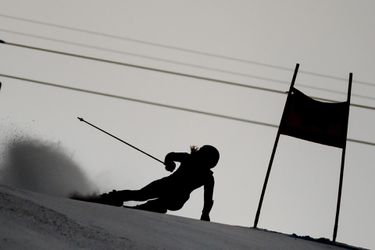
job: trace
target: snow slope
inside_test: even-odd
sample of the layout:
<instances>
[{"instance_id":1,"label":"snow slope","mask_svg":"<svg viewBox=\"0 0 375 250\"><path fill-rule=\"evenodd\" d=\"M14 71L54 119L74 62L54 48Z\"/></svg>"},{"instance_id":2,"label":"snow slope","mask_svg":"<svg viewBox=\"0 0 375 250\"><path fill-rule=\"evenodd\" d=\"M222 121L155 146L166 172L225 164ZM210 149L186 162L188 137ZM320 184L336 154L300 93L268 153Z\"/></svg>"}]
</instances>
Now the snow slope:
<instances>
[{"instance_id":1,"label":"snow slope","mask_svg":"<svg viewBox=\"0 0 375 250\"><path fill-rule=\"evenodd\" d=\"M286 249L290 250L297 249L345 249L345 246L340 247L271 232L207 222L174 216L134 210L84 202L58 197L49 196L4 186L0 186L0 249L74 249L78 248L89 249Z\"/></svg>"}]
</instances>

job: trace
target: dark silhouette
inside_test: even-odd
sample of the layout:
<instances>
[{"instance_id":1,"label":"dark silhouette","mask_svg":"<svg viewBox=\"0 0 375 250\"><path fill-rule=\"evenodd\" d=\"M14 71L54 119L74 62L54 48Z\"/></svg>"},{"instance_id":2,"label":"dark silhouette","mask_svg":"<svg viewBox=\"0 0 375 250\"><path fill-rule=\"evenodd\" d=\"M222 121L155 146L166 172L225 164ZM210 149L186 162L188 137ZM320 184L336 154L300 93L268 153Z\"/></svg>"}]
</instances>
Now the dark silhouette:
<instances>
[{"instance_id":1,"label":"dark silhouette","mask_svg":"<svg viewBox=\"0 0 375 250\"><path fill-rule=\"evenodd\" d=\"M168 209L174 211L181 209L189 198L192 191L203 186L204 186L204 204L201 217L201 220L210 221L209 214L213 205L214 178L211 169L215 167L218 162L220 156L218 150L214 147L210 145L205 145L200 148L195 147L191 147L191 153L180 153L172 152L167 154L164 162L166 170L174 173L166 177L152 182L139 190L128 190L114 191L100 195L99 197L85 200L117 206L122 206L124 201L148 201L145 203L132 208L162 213L166 213ZM177 170L175 171L176 165L175 161L181 163Z\"/></svg>"}]
</instances>

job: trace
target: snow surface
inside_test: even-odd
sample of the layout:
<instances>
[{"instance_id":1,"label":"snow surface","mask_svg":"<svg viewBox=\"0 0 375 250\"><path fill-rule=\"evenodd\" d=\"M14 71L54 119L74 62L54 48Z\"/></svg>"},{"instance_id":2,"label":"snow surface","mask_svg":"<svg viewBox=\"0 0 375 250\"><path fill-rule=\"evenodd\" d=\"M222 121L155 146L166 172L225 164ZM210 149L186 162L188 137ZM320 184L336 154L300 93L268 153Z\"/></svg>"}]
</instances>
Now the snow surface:
<instances>
[{"instance_id":1,"label":"snow surface","mask_svg":"<svg viewBox=\"0 0 375 250\"><path fill-rule=\"evenodd\" d=\"M318 242L272 232L209 222L168 215L128 209L78 201L60 197L50 196L0 185L0 249L140 249L286 249L290 250L299 249L342 249L349 248L349 246L335 246Z\"/></svg>"}]
</instances>

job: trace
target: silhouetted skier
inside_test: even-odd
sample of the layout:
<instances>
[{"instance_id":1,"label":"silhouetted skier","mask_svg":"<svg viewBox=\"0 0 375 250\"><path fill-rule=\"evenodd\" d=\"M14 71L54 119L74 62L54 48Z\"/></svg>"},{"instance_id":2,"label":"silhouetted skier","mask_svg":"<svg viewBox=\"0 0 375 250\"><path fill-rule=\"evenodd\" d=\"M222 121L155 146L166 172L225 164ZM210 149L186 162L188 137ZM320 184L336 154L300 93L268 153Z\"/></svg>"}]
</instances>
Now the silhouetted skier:
<instances>
[{"instance_id":1,"label":"silhouetted skier","mask_svg":"<svg viewBox=\"0 0 375 250\"><path fill-rule=\"evenodd\" d=\"M202 211L201 220L210 221L209 214L213 205L214 178L211 169L215 167L218 162L220 156L218 150L214 147L209 145L205 145L200 148L194 147L191 148L191 153L180 153L172 152L167 154L165 158L165 167L167 171L173 172L176 166L175 162L181 162L180 166L175 172L168 176L152 182L139 190L131 190L113 191L109 193L101 194L99 202L118 206L122 206L124 201L148 201L145 203L132 208L162 213L166 213L168 209L173 211L181 209L190 196L191 191L204 186L204 206Z\"/></svg>"}]
</instances>

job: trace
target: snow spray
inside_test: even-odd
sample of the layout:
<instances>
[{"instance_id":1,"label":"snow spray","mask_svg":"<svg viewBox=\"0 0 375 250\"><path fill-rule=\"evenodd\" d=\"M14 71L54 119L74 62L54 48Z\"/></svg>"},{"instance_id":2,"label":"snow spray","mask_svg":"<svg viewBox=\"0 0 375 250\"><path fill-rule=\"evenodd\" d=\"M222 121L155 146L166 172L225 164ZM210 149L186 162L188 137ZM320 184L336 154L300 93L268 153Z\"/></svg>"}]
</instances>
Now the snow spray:
<instances>
[{"instance_id":1,"label":"snow spray","mask_svg":"<svg viewBox=\"0 0 375 250\"><path fill-rule=\"evenodd\" d=\"M0 170L0 183L6 185L52 195L61 196L67 196L75 192L86 194L93 193L96 189L73 159L66 154L65 151L59 143L44 142L36 139L26 138L21 138L17 137L11 141L6 146Z\"/></svg>"}]
</instances>

